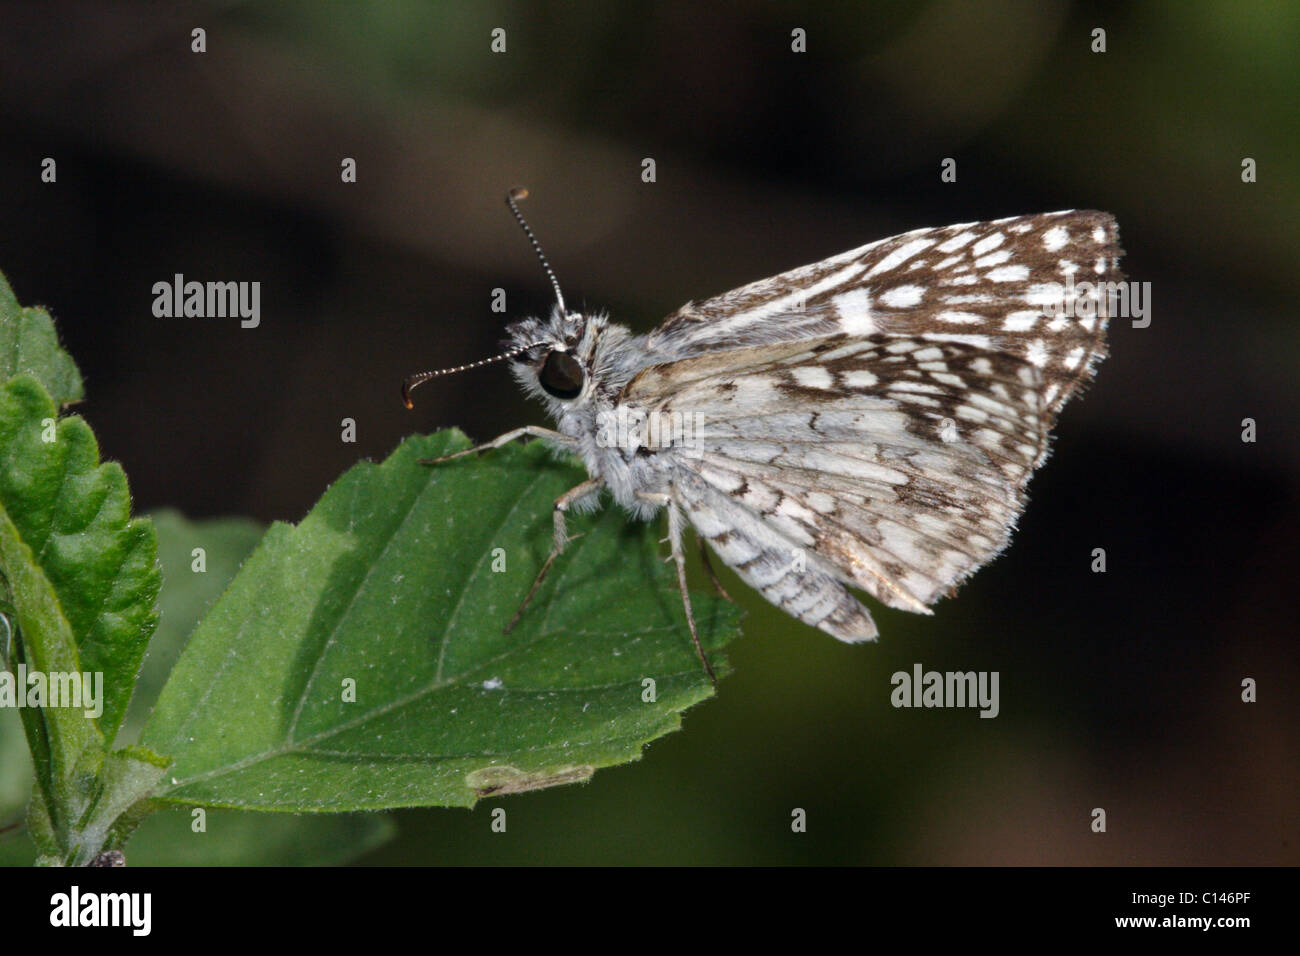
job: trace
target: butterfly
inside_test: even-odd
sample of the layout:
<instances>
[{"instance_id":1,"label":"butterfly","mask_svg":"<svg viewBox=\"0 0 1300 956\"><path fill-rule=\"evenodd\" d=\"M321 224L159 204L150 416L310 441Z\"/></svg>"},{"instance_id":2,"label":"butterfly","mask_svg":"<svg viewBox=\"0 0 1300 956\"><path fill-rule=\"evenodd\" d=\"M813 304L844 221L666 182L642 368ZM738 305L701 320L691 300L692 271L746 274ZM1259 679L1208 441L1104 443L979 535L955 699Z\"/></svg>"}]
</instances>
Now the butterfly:
<instances>
[{"instance_id":1,"label":"butterfly","mask_svg":"<svg viewBox=\"0 0 1300 956\"><path fill-rule=\"evenodd\" d=\"M638 336L603 313L568 310L557 279L517 204L528 192L515 188L506 201L540 259L557 299L548 316L513 322L503 354L467 365L413 375L404 381L401 396L409 409L411 389L432 378L506 359L522 388L545 405L556 427L523 426L476 447L424 463L433 464L536 437L583 460L590 477L554 502L554 547L510 626L517 621L568 540L565 513L594 505L602 490L640 520L666 512L669 543L692 641L709 677L717 681L699 639L686 583L684 533L687 526L727 565L746 583L794 618L849 643L875 639L877 625L850 588L860 589L887 606L923 614L1004 549L1026 501L1026 483L1048 453L1051 429L1062 407L1089 381L1106 351L1106 332L1121 275L1117 225L1109 213L1066 211L920 229L881 240L678 309L651 333Z\"/></svg>"}]
</instances>

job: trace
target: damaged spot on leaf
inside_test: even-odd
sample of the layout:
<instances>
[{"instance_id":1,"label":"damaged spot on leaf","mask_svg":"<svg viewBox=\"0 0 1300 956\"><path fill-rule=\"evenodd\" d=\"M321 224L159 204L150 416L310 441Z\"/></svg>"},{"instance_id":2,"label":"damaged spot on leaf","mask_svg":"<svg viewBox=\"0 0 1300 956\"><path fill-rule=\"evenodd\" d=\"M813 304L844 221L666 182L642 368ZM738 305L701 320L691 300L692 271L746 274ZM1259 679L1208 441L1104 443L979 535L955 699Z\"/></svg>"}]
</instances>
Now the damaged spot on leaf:
<instances>
[{"instance_id":1,"label":"damaged spot on leaf","mask_svg":"<svg viewBox=\"0 0 1300 956\"><path fill-rule=\"evenodd\" d=\"M511 766L492 766L473 771L466 775L466 784L480 797L518 793L581 782L585 782L591 778L595 768L590 765L574 765L547 771L527 772Z\"/></svg>"}]
</instances>

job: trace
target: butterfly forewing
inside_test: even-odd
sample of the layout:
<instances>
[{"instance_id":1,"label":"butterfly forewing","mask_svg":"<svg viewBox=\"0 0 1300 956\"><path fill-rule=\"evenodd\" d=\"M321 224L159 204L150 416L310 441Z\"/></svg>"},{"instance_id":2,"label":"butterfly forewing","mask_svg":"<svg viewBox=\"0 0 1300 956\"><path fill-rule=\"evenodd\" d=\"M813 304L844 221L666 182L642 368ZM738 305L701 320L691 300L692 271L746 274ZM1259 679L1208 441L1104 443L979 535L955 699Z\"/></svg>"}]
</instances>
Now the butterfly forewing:
<instances>
[{"instance_id":1,"label":"butterfly forewing","mask_svg":"<svg viewBox=\"0 0 1300 956\"><path fill-rule=\"evenodd\" d=\"M1025 482L1046 453L1053 418L1104 355L1109 283L1119 282L1117 233L1112 217L1098 212L1067 212L921 230L878 242L681 309L647 339L653 353L679 357L644 369L623 389L619 402L645 411L695 416L701 424L692 453L675 452L674 497L696 529L741 577L790 614L848 641L874 636L874 624L843 584L860 587L887 605L922 612L1003 549L1023 505Z\"/></svg>"},{"instance_id":2,"label":"butterfly forewing","mask_svg":"<svg viewBox=\"0 0 1300 956\"><path fill-rule=\"evenodd\" d=\"M1091 292L1120 280L1118 233L1112 215L1094 211L1069 211L916 230L751 284L698 303L689 303L670 316L648 339L650 346L678 358L721 350L834 335L902 334L965 342L1015 354L1044 368L1049 407L1059 408L1104 352L1106 297L1071 296L1072 289L1087 282Z\"/></svg>"}]
</instances>

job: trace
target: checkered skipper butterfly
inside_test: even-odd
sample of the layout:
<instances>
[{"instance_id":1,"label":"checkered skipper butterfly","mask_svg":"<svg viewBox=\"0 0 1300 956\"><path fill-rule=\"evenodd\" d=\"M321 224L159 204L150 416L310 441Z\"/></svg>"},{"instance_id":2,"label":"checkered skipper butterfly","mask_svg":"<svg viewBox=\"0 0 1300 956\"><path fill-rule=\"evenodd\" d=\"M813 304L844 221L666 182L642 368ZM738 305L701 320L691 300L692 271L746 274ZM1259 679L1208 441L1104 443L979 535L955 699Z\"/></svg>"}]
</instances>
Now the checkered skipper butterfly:
<instances>
[{"instance_id":1,"label":"checkered skipper butterfly","mask_svg":"<svg viewBox=\"0 0 1300 956\"><path fill-rule=\"evenodd\" d=\"M603 314L568 311L557 280L515 202L528 194L517 188L506 201L536 251L555 291L556 303L547 318L527 318L508 326L508 351L480 363L410 376L402 386L408 408L410 389L431 378L505 359L525 391L544 402L558 429L526 426L432 464L532 435L582 458L591 477L555 501L553 550L517 615L516 622L566 541L565 512L593 505L602 488L636 517L647 519L666 509L669 541L691 635L707 673L714 675L698 639L686 583L683 536L686 523L747 583L791 616L850 643L877 637L875 622L848 588L859 588L890 607L924 613L1003 549L1025 502L1025 485L1047 454L1050 430L1061 408L1088 381L1105 353L1109 284L1120 281L1117 224L1106 212L1068 211L912 230L681 308L649 335L635 335Z\"/></svg>"}]
</instances>

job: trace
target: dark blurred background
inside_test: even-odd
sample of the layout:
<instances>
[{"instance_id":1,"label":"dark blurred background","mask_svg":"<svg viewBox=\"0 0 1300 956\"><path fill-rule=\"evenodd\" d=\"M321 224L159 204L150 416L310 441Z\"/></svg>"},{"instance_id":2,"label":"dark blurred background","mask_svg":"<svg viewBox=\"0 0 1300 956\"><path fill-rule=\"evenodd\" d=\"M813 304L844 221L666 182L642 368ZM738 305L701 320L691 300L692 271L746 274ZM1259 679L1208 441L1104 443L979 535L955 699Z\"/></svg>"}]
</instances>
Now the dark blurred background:
<instances>
[{"instance_id":1,"label":"dark blurred background","mask_svg":"<svg viewBox=\"0 0 1300 956\"><path fill-rule=\"evenodd\" d=\"M1153 283L1150 328L1113 323L1112 352L1087 396L1067 409L1012 548L928 619L878 610L882 642L853 649L787 619L727 575L749 617L721 693L633 765L599 772L589 785L507 798L509 834L490 834L488 809L401 811L397 838L364 862L1296 864L1298 847L1296 543L1300 530L1296 266L1300 262L1299 5L1290 2L1073 4L1018 0L826 4L298 2L106 3L0 3L0 265L22 303L47 305L87 380L82 413L129 476L138 508L294 521L358 457L383 458L405 434L456 424L480 440L543 417L498 366L426 386L412 413L396 397L403 375L492 355L506 319L548 308L549 286L501 201L516 183L572 304L600 307L642 332L680 304L910 228L1074 207L1106 209L1119 218L1129 277ZM918 662L930 669L1000 671L1002 715L891 708L889 676ZM236 319L154 318L151 287L178 272L190 279L262 282L262 326L243 330ZM1091 808L1107 809L1108 833L1089 832ZM507 290L508 316L489 311L492 288ZM1258 680L1259 703L1240 702L1242 679ZM40 182L42 158L57 159L57 184ZM808 811L808 833L791 833L792 808ZM339 181L344 157L357 159L358 182ZM341 419L356 419L357 443L340 442ZM1096 547L1107 549L1108 573L1089 571ZM957 182L940 182L943 158L957 159ZM192 28L205 28L207 53L191 53ZM490 52L490 31L505 28L507 52ZM807 53L792 53L792 29L806 29ZM1257 161L1258 182L1242 183L1243 158ZM1258 441L1242 442L1242 419L1257 421ZM640 179L645 157L656 160L657 182ZM1094 28L1105 29L1106 53L1092 52Z\"/></svg>"}]
</instances>

